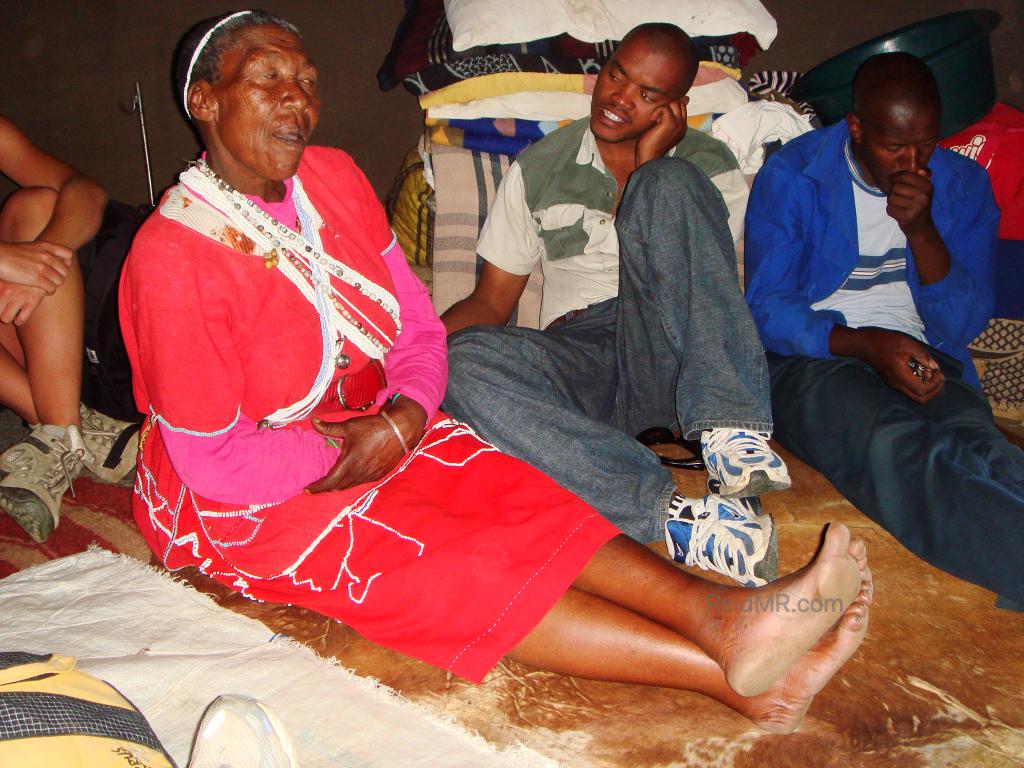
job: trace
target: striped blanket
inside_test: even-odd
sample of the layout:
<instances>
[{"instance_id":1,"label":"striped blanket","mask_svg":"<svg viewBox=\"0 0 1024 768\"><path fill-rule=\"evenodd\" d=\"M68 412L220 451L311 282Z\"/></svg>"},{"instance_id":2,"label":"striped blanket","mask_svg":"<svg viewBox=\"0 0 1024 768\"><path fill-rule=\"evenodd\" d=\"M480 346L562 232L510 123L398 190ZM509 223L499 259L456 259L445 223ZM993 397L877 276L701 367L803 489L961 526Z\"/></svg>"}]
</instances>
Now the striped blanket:
<instances>
[{"instance_id":1,"label":"striped blanket","mask_svg":"<svg viewBox=\"0 0 1024 768\"><path fill-rule=\"evenodd\" d=\"M456 302L469 295L475 287L483 261L475 252L478 235L494 200L497 188L513 159L507 155L471 151L460 148L435 145L431 149L435 194L435 226L433 238L433 303L439 315ZM539 264L532 273L511 322L522 327L538 328L543 280Z\"/></svg>"}]
</instances>

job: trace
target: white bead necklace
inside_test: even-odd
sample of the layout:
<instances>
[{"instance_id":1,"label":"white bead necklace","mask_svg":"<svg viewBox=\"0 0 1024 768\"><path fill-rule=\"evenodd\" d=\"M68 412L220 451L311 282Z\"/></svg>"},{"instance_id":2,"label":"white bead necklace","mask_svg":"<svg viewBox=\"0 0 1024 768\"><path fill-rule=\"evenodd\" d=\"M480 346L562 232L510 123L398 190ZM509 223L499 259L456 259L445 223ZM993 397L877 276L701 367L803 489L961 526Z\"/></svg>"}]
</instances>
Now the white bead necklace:
<instances>
[{"instance_id":1,"label":"white bead necklace","mask_svg":"<svg viewBox=\"0 0 1024 768\"><path fill-rule=\"evenodd\" d=\"M316 261L332 275L377 303L387 312L400 330L399 308L396 298L389 292L360 273L325 254L319 242L319 233L309 213L313 209L299 177L294 177L293 197L298 215L303 224L303 232L312 235L312 242L269 215L244 194L240 193L215 173L204 160L200 158L194 166L230 200L233 208L261 233L265 234L275 249L286 247L295 259L311 270L311 262ZM359 312L387 341L389 346L394 342L364 315ZM345 302L354 311L358 311L332 286L332 291L338 299Z\"/></svg>"},{"instance_id":2,"label":"white bead necklace","mask_svg":"<svg viewBox=\"0 0 1024 768\"><path fill-rule=\"evenodd\" d=\"M303 294L315 308L320 319L323 353L320 367L310 392L301 400L266 417L262 423L277 427L305 418L311 412L330 384L336 359L346 338L372 359L381 360L394 341L330 284L329 273L380 305L394 320L397 334L400 330L398 301L393 295L358 272L324 254L317 226L320 218L305 193L298 176L294 177L293 196L305 238L272 217L214 173L203 160L199 160L179 176L182 184L193 191L262 249L267 267L277 267ZM357 314L383 337L385 344L366 329L353 313ZM278 249L286 256L279 258Z\"/></svg>"}]
</instances>

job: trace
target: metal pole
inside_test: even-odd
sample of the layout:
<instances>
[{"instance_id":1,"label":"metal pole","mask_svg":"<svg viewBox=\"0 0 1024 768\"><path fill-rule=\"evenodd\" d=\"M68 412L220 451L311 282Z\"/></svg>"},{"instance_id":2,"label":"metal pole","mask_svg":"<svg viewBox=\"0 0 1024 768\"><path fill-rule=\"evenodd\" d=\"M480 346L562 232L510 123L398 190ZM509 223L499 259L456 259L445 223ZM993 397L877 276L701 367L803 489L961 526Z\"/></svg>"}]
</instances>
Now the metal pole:
<instances>
[{"instance_id":1,"label":"metal pole","mask_svg":"<svg viewBox=\"0 0 1024 768\"><path fill-rule=\"evenodd\" d=\"M140 130L142 139L146 170L149 200L151 208L155 206L151 166L145 122L143 103L139 81L135 81L135 93L132 98L131 104L128 108L122 104L120 105L123 112L127 114L137 113L139 117Z\"/></svg>"}]
</instances>

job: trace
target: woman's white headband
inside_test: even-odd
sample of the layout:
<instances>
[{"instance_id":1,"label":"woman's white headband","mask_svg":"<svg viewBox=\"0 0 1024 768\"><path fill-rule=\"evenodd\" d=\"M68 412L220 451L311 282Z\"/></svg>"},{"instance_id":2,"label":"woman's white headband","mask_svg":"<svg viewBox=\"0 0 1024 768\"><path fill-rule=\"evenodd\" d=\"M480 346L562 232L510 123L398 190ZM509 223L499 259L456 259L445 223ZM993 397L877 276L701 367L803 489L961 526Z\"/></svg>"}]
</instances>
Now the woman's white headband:
<instances>
[{"instance_id":1,"label":"woman's white headband","mask_svg":"<svg viewBox=\"0 0 1024 768\"><path fill-rule=\"evenodd\" d=\"M240 16L254 13L250 10L246 10L231 14L220 21L211 28L202 38L196 48L191 58L186 74L183 95L183 103L186 114L191 118L188 102L188 94L192 79L192 73L196 63L203 50L216 30L228 22Z\"/></svg>"}]
</instances>

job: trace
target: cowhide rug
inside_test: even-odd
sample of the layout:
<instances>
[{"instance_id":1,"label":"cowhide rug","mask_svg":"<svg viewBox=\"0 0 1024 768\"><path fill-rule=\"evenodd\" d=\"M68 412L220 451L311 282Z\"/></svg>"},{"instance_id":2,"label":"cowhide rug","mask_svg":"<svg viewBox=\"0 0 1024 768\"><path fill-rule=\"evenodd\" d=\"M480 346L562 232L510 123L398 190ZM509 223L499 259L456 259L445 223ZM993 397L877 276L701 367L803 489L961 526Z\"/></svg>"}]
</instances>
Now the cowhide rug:
<instances>
[{"instance_id":1,"label":"cowhide rug","mask_svg":"<svg viewBox=\"0 0 1024 768\"><path fill-rule=\"evenodd\" d=\"M815 700L799 732L785 737L763 733L728 708L697 694L639 686L604 683L540 672L512 663L502 664L478 687L367 642L347 628L308 611L251 602L220 588L198 573L189 580L223 604L254 617L365 674L377 678L415 701L426 702L497 743L520 741L569 766L683 766L727 768L802 766L851 766L901 768L921 766L1024 767L1024 615L994 608L992 593L953 578L921 562L844 500L821 475L787 455L795 483L791 490L762 499L779 524L780 572L793 571L812 557L826 521L842 521L867 541L876 594L868 635L860 650ZM698 493L704 475L679 471L676 482L686 491Z\"/></svg>"},{"instance_id":2,"label":"cowhide rug","mask_svg":"<svg viewBox=\"0 0 1024 768\"><path fill-rule=\"evenodd\" d=\"M793 570L812 557L825 521L841 520L867 541L876 592L868 635L860 650L815 700L799 732L785 737L765 734L724 706L696 694L648 687L603 683L539 672L514 664L501 665L479 687L369 643L344 626L302 609L251 602L221 587L197 572L184 573L190 582L228 608L256 618L363 675L375 677L407 697L450 715L496 744L521 742L569 766L681 766L733 768L803 766L885 768L940 766L1007 768L1024 765L1024 615L993 608L993 594L946 575L918 560L841 498L824 478L787 455L794 481L792 490L764 497L764 505L778 520L782 572ZM66 499L63 524L45 548L34 548L0 519L0 565L24 559L27 564L64 554L73 546L68 538L94 527L94 537L143 559L148 557L137 531L128 523L126 495L117 495L117 509L111 511L113 492L84 482L77 501ZM698 493L704 476L680 471L676 477L683 491Z\"/></svg>"}]
</instances>

